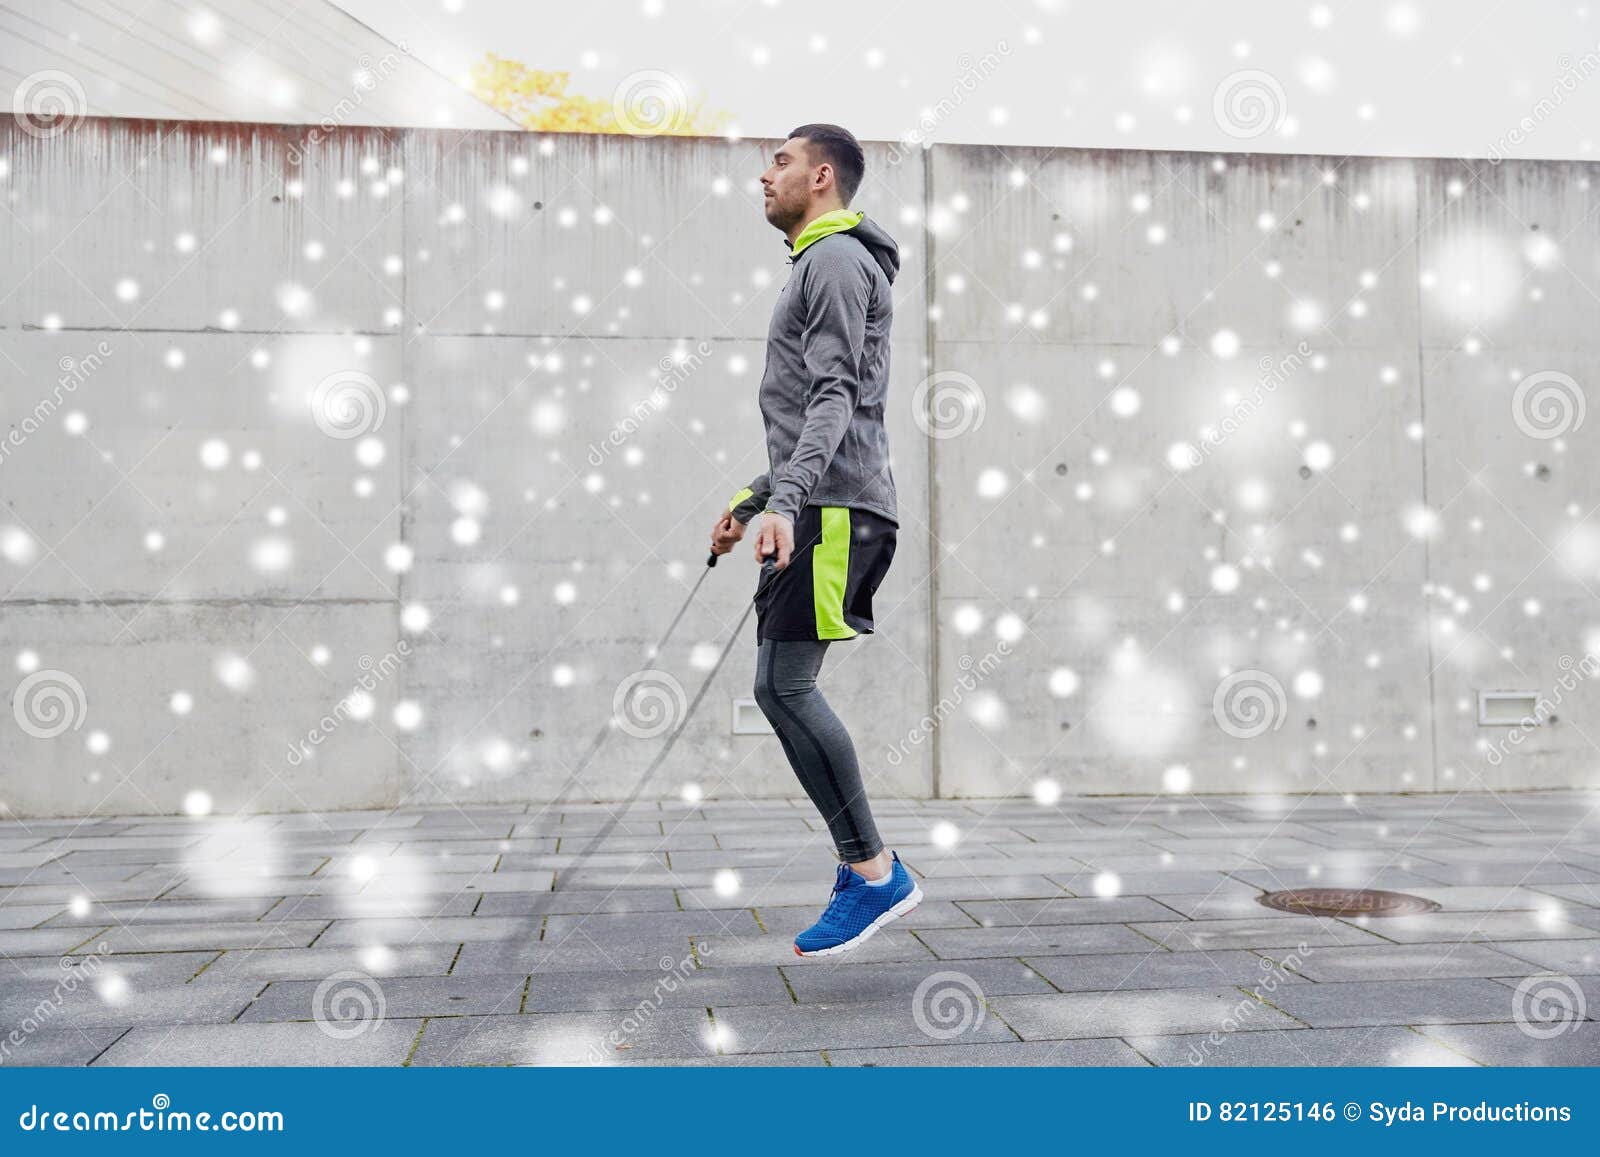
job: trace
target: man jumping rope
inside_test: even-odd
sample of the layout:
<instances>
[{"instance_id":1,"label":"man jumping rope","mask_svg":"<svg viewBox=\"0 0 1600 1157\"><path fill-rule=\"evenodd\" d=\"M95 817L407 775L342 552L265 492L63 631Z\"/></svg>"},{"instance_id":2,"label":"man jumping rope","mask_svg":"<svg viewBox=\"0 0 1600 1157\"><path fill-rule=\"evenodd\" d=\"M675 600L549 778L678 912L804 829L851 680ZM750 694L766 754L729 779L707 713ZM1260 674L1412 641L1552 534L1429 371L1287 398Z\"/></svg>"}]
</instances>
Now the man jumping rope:
<instances>
[{"instance_id":1,"label":"man jumping rope","mask_svg":"<svg viewBox=\"0 0 1600 1157\"><path fill-rule=\"evenodd\" d=\"M751 517L762 516L753 551L762 571L755 600L757 627L756 697L798 778L829 827L839 859L832 896L820 919L796 938L794 951L800 956L828 956L848 951L921 902L922 893L896 855L886 851L871 814L851 737L815 685L829 643L874 632L871 599L891 563L899 524L884 416L889 377L892 283L899 269L898 246L879 226L847 208L864 175L864 153L852 134L837 125L809 124L793 129L762 177L766 220L787 237L791 270L772 313L759 396L770 468L735 495L712 529L712 552L727 553L740 540Z\"/></svg>"}]
</instances>

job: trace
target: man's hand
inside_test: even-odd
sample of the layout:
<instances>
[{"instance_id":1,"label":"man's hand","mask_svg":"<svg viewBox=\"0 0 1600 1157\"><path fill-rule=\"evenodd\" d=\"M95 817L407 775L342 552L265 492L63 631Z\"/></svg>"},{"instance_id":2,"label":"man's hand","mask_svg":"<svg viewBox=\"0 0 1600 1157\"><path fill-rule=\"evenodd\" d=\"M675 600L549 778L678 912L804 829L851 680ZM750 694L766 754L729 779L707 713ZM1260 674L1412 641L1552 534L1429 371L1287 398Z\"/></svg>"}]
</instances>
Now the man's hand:
<instances>
[{"instance_id":1,"label":"man's hand","mask_svg":"<svg viewBox=\"0 0 1600 1157\"><path fill-rule=\"evenodd\" d=\"M788 566L794 546L793 525L789 519L774 512L763 512L762 520L755 544L755 555L758 565L770 556L776 555L776 566L780 571Z\"/></svg>"},{"instance_id":2,"label":"man's hand","mask_svg":"<svg viewBox=\"0 0 1600 1157\"><path fill-rule=\"evenodd\" d=\"M746 524L738 522L730 512L724 512L719 518L711 533L711 550L713 554L720 555L730 552L735 544L742 539Z\"/></svg>"}]
</instances>

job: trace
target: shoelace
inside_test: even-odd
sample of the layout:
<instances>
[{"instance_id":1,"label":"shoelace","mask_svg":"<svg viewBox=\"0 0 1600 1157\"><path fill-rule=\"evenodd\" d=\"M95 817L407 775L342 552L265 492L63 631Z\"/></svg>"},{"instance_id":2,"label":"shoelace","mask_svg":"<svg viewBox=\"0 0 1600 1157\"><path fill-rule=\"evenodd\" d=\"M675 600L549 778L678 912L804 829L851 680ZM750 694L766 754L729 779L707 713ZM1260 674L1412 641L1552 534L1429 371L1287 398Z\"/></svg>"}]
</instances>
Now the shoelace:
<instances>
[{"instance_id":1,"label":"shoelace","mask_svg":"<svg viewBox=\"0 0 1600 1157\"><path fill-rule=\"evenodd\" d=\"M850 876L850 869L845 865L841 864L837 870L835 883L832 890L828 904L823 914L821 922L827 922L829 918L837 915L842 908L843 902Z\"/></svg>"}]
</instances>

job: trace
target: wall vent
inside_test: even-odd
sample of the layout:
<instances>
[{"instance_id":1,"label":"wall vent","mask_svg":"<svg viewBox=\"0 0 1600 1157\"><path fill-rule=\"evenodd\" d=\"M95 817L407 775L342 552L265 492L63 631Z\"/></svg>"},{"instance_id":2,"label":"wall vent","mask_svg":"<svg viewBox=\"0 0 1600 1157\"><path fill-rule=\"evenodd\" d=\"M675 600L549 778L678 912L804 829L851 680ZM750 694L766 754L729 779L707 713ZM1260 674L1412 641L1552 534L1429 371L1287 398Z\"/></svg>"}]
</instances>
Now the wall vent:
<instances>
[{"instance_id":1,"label":"wall vent","mask_svg":"<svg viewBox=\"0 0 1600 1157\"><path fill-rule=\"evenodd\" d=\"M1538 725L1543 722L1535 716L1540 693L1533 691L1479 691L1478 696L1478 724L1484 726L1511 726Z\"/></svg>"},{"instance_id":2,"label":"wall vent","mask_svg":"<svg viewBox=\"0 0 1600 1157\"><path fill-rule=\"evenodd\" d=\"M757 703L753 698L735 698L732 703L732 730L734 735L767 735L774 734L772 727Z\"/></svg>"}]
</instances>

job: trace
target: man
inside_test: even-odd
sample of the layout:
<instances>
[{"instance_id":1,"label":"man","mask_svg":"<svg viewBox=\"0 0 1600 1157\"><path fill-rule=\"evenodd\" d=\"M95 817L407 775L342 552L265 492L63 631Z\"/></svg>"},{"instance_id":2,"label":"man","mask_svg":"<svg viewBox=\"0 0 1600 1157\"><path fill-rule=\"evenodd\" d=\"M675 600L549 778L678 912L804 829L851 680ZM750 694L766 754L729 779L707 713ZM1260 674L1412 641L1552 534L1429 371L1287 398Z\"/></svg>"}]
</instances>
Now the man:
<instances>
[{"instance_id":1,"label":"man","mask_svg":"<svg viewBox=\"0 0 1600 1157\"><path fill-rule=\"evenodd\" d=\"M894 554L898 521L884 418L889 372L892 284L899 267L898 247L879 226L847 208L864 175L864 152L852 134L836 125L810 124L793 129L762 177L766 219L786 236L791 269L771 317L760 397L770 469L736 494L712 530L712 551L729 552L754 516L761 519L754 550L758 564L756 697L797 776L828 825L839 859L832 896L819 921L796 937L795 952L802 956L829 956L848 951L921 902L922 892L876 831L850 736L815 685L829 643L874 632L871 600Z\"/></svg>"}]
</instances>

